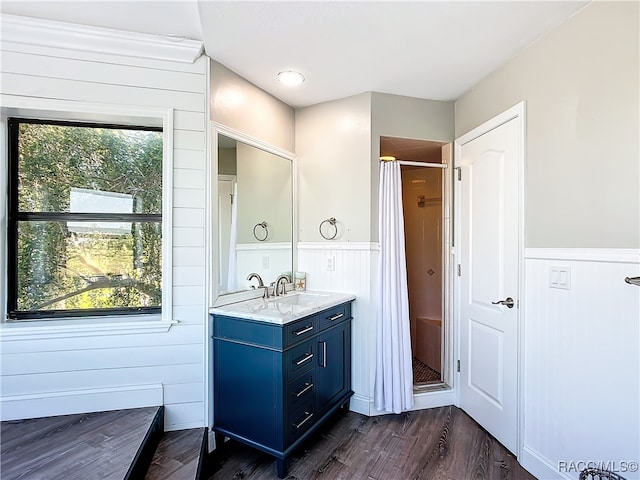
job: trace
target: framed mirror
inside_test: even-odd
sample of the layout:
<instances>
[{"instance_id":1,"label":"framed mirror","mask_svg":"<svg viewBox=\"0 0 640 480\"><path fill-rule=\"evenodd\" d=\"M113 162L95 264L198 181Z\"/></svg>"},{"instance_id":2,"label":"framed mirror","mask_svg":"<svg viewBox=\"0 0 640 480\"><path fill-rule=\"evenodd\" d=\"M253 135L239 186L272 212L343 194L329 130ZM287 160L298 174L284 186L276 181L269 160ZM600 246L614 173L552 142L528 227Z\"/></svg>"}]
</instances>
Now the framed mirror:
<instances>
[{"instance_id":1,"label":"framed mirror","mask_svg":"<svg viewBox=\"0 0 640 480\"><path fill-rule=\"evenodd\" d=\"M267 286L283 273L292 276L294 269L294 155L220 126L213 128L214 144L213 161L217 167L217 208L213 208L217 215L214 242L216 249L214 269L214 304L227 303L244 299L243 293L252 291L257 282L246 280L250 273L257 273Z\"/></svg>"}]
</instances>

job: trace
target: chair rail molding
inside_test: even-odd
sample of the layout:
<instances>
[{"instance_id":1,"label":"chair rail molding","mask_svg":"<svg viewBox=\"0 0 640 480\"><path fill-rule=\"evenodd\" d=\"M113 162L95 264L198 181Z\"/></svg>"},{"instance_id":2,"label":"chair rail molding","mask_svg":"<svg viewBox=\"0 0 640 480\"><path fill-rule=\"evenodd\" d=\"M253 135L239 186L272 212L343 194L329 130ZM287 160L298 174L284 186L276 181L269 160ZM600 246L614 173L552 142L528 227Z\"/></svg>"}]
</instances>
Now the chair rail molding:
<instances>
[{"instance_id":1,"label":"chair rail molding","mask_svg":"<svg viewBox=\"0 0 640 480\"><path fill-rule=\"evenodd\" d=\"M525 248L525 259L556 260L565 260L593 262L624 263L640 263L640 249L621 249L599 248Z\"/></svg>"}]
</instances>

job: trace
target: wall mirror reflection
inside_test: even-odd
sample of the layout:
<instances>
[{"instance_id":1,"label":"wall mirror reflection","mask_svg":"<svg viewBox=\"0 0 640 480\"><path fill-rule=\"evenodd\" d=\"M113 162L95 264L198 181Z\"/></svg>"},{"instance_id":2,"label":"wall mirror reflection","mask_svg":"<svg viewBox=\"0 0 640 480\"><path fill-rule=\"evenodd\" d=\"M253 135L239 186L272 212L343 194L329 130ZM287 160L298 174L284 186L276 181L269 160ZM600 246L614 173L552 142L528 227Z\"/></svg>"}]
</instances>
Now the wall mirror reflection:
<instances>
[{"instance_id":1,"label":"wall mirror reflection","mask_svg":"<svg viewBox=\"0 0 640 480\"><path fill-rule=\"evenodd\" d=\"M293 207L292 158L286 158L218 133L218 255L218 294L222 295L249 289L257 284L256 280L246 280L250 273L258 273L266 286L282 274L292 275L293 267Z\"/></svg>"}]
</instances>

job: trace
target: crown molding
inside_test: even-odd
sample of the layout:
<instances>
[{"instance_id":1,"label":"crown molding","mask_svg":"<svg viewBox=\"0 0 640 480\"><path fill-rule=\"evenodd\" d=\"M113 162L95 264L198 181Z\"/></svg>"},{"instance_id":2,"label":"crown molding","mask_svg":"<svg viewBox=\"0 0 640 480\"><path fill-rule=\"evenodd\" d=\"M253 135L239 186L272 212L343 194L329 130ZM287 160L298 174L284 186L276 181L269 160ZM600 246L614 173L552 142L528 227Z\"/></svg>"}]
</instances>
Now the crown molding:
<instances>
[{"instance_id":1,"label":"crown molding","mask_svg":"<svg viewBox=\"0 0 640 480\"><path fill-rule=\"evenodd\" d=\"M203 41L175 37L154 35L116 30L13 15L1 14L2 41L39 46L54 47L70 50L88 51L97 53L146 58L185 63L193 63L203 52Z\"/></svg>"}]
</instances>

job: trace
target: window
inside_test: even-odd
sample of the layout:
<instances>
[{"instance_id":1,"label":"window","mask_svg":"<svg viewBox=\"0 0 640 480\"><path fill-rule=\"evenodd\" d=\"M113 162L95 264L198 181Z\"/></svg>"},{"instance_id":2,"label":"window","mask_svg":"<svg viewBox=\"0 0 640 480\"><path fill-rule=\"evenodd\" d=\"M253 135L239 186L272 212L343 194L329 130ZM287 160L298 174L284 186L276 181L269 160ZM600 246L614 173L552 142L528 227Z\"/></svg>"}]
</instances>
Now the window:
<instances>
[{"instance_id":1,"label":"window","mask_svg":"<svg viewBox=\"0 0 640 480\"><path fill-rule=\"evenodd\" d=\"M49 318L94 315L161 312L162 294L162 220L163 136L161 128L93 124L10 118L8 122L9 141L8 296L9 319Z\"/></svg>"}]
</instances>

